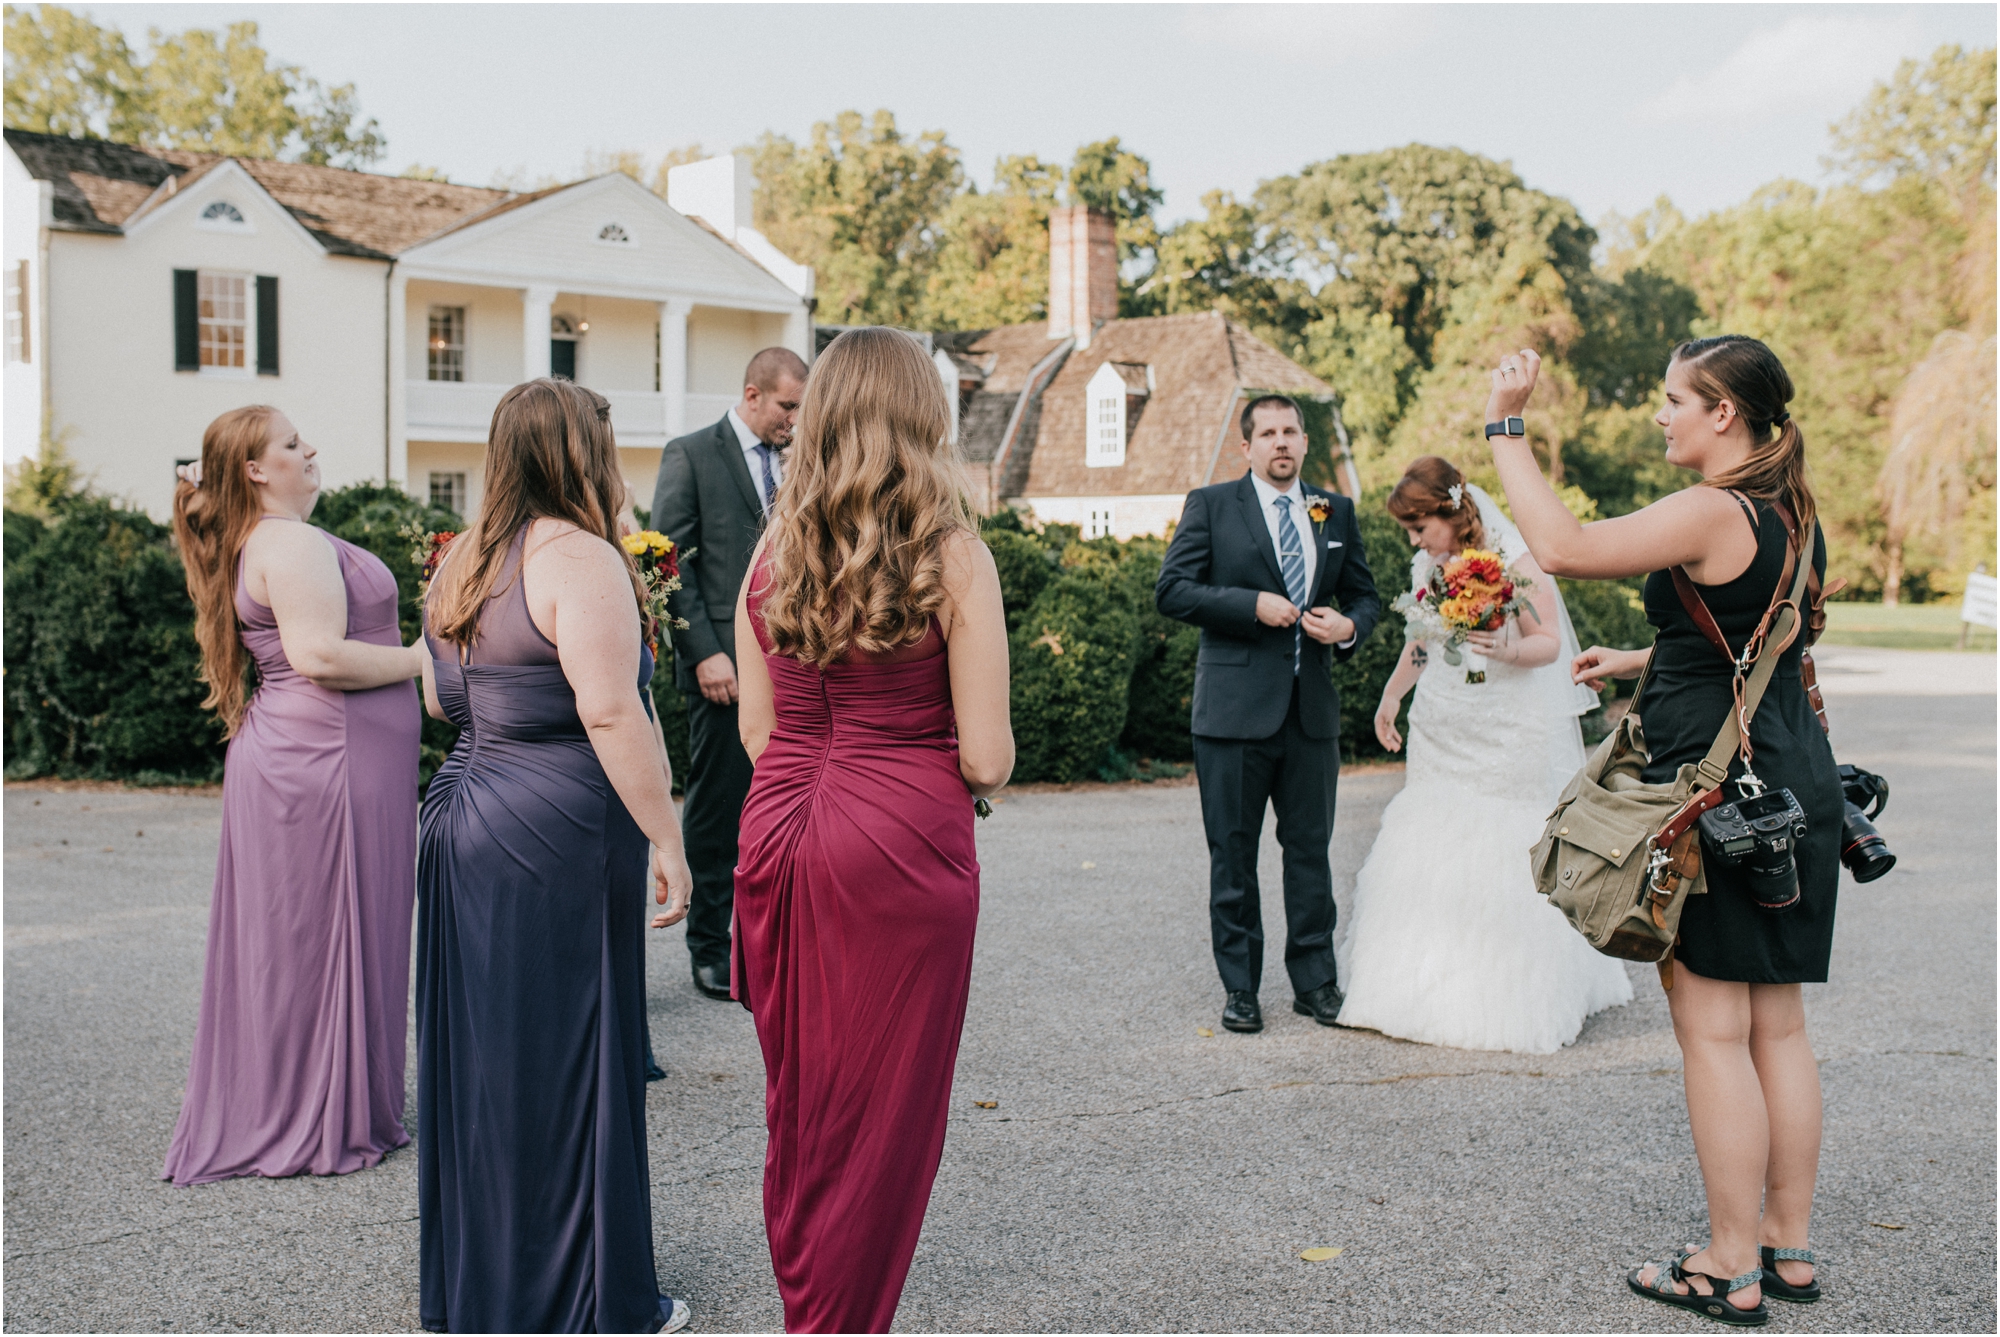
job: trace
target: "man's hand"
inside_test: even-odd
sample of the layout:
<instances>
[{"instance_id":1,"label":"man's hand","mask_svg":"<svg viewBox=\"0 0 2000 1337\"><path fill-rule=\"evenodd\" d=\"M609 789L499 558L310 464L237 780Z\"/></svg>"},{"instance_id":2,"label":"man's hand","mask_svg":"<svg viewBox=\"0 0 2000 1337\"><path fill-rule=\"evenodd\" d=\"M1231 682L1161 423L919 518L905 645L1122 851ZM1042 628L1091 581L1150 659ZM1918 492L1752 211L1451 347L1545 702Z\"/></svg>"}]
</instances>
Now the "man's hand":
<instances>
[{"instance_id":1,"label":"man's hand","mask_svg":"<svg viewBox=\"0 0 2000 1337\"><path fill-rule=\"evenodd\" d=\"M1306 635L1323 644L1332 645L1343 642L1353 637L1356 629L1353 621L1329 606L1321 606L1304 613L1301 625Z\"/></svg>"},{"instance_id":2,"label":"man's hand","mask_svg":"<svg viewBox=\"0 0 2000 1337\"><path fill-rule=\"evenodd\" d=\"M1299 609L1283 596L1266 591L1258 592L1255 613L1256 619L1265 625L1276 627L1290 627L1300 618Z\"/></svg>"},{"instance_id":3,"label":"man's hand","mask_svg":"<svg viewBox=\"0 0 2000 1337\"><path fill-rule=\"evenodd\" d=\"M738 699L738 683L733 663L727 653L719 652L696 664L695 673L698 688L705 699L717 705L734 704Z\"/></svg>"}]
</instances>

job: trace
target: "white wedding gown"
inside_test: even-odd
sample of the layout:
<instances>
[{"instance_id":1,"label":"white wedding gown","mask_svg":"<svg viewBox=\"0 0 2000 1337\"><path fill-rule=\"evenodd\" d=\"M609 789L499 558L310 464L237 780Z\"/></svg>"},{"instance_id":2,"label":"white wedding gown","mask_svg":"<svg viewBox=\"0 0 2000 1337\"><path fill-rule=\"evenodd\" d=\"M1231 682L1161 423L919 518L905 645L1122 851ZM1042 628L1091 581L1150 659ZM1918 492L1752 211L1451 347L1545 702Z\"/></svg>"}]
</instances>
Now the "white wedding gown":
<instances>
[{"instance_id":1,"label":"white wedding gown","mask_svg":"<svg viewBox=\"0 0 2000 1337\"><path fill-rule=\"evenodd\" d=\"M1377 839L1336 919L1335 957L1346 998L1339 1022L1416 1042L1470 1049L1550 1054L1575 1039L1588 1015L1631 1000L1632 989L1622 963L1597 953L1533 887L1528 858L1558 794L1585 759L1575 710L1588 702L1567 682L1573 632L1555 663L1530 670L1488 660L1483 683L1467 683L1467 665L1451 666L1433 641L1409 711L1406 784L1385 810ZM1476 490L1489 538L1511 565L1525 550L1517 533L1485 495ZM1428 576L1429 558L1420 552L1413 566L1413 586Z\"/></svg>"}]
</instances>

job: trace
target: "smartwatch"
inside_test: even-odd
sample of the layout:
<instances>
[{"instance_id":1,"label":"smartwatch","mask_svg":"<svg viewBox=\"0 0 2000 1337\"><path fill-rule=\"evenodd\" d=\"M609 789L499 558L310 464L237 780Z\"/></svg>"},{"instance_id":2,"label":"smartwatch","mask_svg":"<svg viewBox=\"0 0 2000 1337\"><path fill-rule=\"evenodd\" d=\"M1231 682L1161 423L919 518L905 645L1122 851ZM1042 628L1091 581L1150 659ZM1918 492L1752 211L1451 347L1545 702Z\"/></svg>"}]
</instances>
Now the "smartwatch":
<instances>
[{"instance_id":1,"label":"smartwatch","mask_svg":"<svg viewBox=\"0 0 2000 1337\"><path fill-rule=\"evenodd\" d=\"M1525 423L1523 418L1516 416L1485 424L1485 436L1490 439L1495 436L1522 437L1526 435Z\"/></svg>"}]
</instances>

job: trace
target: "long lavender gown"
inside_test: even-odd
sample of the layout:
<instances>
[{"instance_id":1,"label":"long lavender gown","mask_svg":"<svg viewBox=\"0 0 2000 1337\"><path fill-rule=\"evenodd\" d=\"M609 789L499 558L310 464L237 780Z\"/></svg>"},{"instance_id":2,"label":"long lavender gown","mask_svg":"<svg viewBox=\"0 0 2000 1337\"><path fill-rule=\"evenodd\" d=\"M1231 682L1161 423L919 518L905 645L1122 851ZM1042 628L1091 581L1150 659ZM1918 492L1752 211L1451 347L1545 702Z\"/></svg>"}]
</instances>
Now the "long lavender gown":
<instances>
[{"instance_id":1,"label":"long lavender gown","mask_svg":"<svg viewBox=\"0 0 2000 1337\"><path fill-rule=\"evenodd\" d=\"M653 1332L661 1326L653 1247L645 1120L644 903L648 841L609 782L585 730L555 648L532 623L519 573L523 529L483 612L471 656L429 636L439 703L463 732L426 792L421 820L418 1013L421 1322L432 1332ZM654 663L643 648L637 689L642 697Z\"/></svg>"},{"instance_id":2,"label":"long lavender gown","mask_svg":"<svg viewBox=\"0 0 2000 1337\"><path fill-rule=\"evenodd\" d=\"M319 688L297 673L283 654L274 614L247 596L239 563L234 603L244 641L262 680L226 756L221 832L200 1013L185 1099L161 1176L181 1186L249 1175L339 1174L372 1166L409 1140L403 1117L420 716L412 681L352 693ZM396 583L384 563L364 550L327 534L338 556L348 603L347 638L383 645L400 645Z\"/></svg>"}]
</instances>

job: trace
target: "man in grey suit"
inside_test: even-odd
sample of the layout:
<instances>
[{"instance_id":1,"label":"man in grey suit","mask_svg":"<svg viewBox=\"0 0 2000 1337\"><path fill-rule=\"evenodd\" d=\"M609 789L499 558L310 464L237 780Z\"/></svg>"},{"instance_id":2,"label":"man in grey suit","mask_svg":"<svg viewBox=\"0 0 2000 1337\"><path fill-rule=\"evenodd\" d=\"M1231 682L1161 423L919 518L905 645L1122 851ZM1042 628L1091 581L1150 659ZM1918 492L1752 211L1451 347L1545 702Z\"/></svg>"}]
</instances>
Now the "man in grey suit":
<instances>
[{"instance_id":1,"label":"man in grey suit","mask_svg":"<svg viewBox=\"0 0 2000 1337\"><path fill-rule=\"evenodd\" d=\"M1335 918L1329 857L1339 765L1339 699L1330 677L1331 661L1348 658L1374 627L1381 610L1351 499L1307 484L1298 476L1308 447L1300 411L1285 395L1266 395L1249 402L1242 414L1243 451L1250 468L1244 478L1192 491L1163 562L1155 593L1160 613L1201 627L1192 710L1193 745L1211 865L1211 945L1227 997L1221 1023L1230 1031L1261 1031L1263 1022L1257 995L1264 961L1257 860L1266 803L1276 815L1287 926L1285 960L1297 1012L1334 1026L1342 1002L1331 944Z\"/></svg>"},{"instance_id":2,"label":"man in grey suit","mask_svg":"<svg viewBox=\"0 0 2000 1337\"><path fill-rule=\"evenodd\" d=\"M677 687L686 695L692 762L684 782L683 835L695 887L686 923L694 984L708 998L730 998L730 939L739 821L753 771L738 732L735 608L751 556L782 479L783 452L791 443L808 367L791 349L771 347L758 352L746 369L742 399L715 424L668 442L661 459L651 517L652 527L668 535L683 551L682 588L669 599L669 611L689 625L672 633Z\"/></svg>"}]
</instances>

